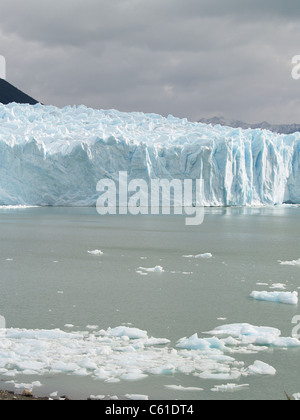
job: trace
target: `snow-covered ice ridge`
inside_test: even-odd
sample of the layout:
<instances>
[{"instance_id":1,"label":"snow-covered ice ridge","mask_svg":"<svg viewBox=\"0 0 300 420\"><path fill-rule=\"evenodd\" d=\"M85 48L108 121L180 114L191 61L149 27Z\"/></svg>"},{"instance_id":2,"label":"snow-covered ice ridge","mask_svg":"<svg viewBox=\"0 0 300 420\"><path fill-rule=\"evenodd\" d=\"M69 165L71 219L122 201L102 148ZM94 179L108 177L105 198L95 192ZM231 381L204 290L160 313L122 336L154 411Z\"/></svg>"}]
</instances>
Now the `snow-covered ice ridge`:
<instances>
[{"instance_id":1,"label":"snow-covered ice ridge","mask_svg":"<svg viewBox=\"0 0 300 420\"><path fill-rule=\"evenodd\" d=\"M96 190L97 182L106 177L117 180L119 171L127 171L131 179L204 179L204 199L202 204L206 206L263 205L273 205L285 202L300 204L300 132L289 135L278 135L265 130L245 130L190 122L170 116L166 118L155 114L124 113L113 110L95 110L84 106L60 108L38 105L34 106L12 104L5 106L0 104L0 205L95 205L99 195Z\"/></svg>"}]
</instances>

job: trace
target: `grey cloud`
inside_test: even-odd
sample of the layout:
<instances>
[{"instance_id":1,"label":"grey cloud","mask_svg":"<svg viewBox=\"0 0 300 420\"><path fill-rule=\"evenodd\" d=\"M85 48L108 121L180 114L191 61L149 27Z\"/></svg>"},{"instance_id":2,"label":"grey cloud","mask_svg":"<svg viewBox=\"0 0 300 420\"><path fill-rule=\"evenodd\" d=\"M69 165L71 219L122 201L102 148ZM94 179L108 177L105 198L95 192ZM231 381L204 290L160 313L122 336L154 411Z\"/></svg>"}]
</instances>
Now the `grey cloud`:
<instances>
[{"instance_id":1,"label":"grey cloud","mask_svg":"<svg viewBox=\"0 0 300 420\"><path fill-rule=\"evenodd\" d=\"M166 115L170 113L192 119L220 114L226 117L243 119L252 122L268 119L272 122L297 122L300 84L291 79L291 57L300 53L300 35L298 29L300 3L294 1L220 0L68 0L62 1L12 0L1 4L0 37L1 53L7 57L9 80L41 101L59 106L84 103L89 106L134 111L156 112Z\"/></svg>"},{"instance_id":2,"label":"grey cloud","mask_svg":"<svg viewBox=\"0 0 300 420\"><path fill-rule=\"evenodd\" d=\"M136 43L143 42L147 47L153 43L157 47L174 42L187 48L196 41L195 30L201 30L202 21L209 19L216 18L235 20L234 24L247 21L253 22L274 17L296 19L300 19L300 3L293 0L232 0L88 0L66 0L62 1L54 0L27 0L26 2L18 0L11 0L1 5L1 27L8 33L13 33L30 41L38 41L48 45L72 45L83 46L95 40L100 40L104 41L117 39L121 43ZM216 27L212 24L210 32L217 31Z\"/></svg>"}]
</instances>

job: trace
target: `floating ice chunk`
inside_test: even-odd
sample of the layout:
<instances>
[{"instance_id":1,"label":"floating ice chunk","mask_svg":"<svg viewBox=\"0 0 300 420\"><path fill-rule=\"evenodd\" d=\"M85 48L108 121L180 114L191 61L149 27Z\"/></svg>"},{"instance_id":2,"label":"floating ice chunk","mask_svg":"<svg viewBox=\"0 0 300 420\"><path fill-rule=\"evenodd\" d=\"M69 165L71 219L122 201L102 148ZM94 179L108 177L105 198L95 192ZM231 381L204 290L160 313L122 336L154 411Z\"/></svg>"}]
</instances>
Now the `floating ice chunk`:
<instances>
[{"instance_id":1,"label":"floating ice chunk","mask_svg":"<svg viewBox=\"0 0 300 420\"><path fill-rule=\"evenodd\" d=\"M54 391L56 392L52 392L49 396L52 398L57 398L58 396L58 391Z\"/></svg>"},{"instance_id":2,"label":"floating ice chunk","mask_svg":"<svg viewBox=\"0 0 300 420\"><path fill-rule=\"evenodd\" d=\"M225 337L229 336L230 340L226 339L223 339L223 343L229 346L231 345L236 346L238 345L243 346L253 346L271 346L284 348L289 347L300 347L300 341L292 337L287 338L281 337L281 331L277 329L269 327L258 327L243 323L241 324L232 324L221 326L207 333L211 335Z\"/></svg>"},{"instance_id":3,"label":"floating ice chunk","mask_svg":"<svg viewBox=\"0 0 300 420\"><path fill-rule=\"evenodd\" d=\"M16 363L17 368L18 368L23 371L28 371L28 370L37 372L41 370L45 367L45 364L43 362L35 361L21 361Z\"/></svg>"},{"instance_id":4,"label":"floating ice chunk","mask_svg":"<svg viewBox=\"0 0 300 420\"><path fill-rule=\"evenodd\" d=\"M165 365L150 369L149 373L150 373L153 375L172 375L176 372L176 368L174 365L170 364L165 364Z\"/></svg>"},{"instance_id":5,"label":"floating ice chunk","mask_svg":"<svg viewBox=\"0 0 300 420\"><path fill-rule=\"evenodd\" d=\"M37 340L38 344L40 342L41 346L47 342L53 340L54 344L61 339L64 343L64 340L79 340L84 338L86 334L85 332L65 332L59 329L46 330L42 330L8 329L7 334L8 338L18 340L28 339L29 340Z\"/></svg>"},{"instance_id":6,"label":"floating ice chunk","mask_svg":"<svg viewBox=\"0 0 300 420\"><path fill-rule=\"evenodd\" d=\"M276 369L275 369L271 366L263 362L259 361L255 361L255 362L253 365L249 366L246 372L249 375L268 375L272 376L276 375Z\"/></svg>"},{"instance_id":7,"label":"floating ice chunk","mask_svg":"<svg viewBox=\"0 0 300 420\"><path fill-rule=\"evenodd\" d=\"M300 266L300 259L296 260L290 261L279 261L281 260L277 261L281 264L279 265L295 266Z\"/></svg>"},{"instance_id":8,"label":"floating ice chunk","mask_svg":"<svg viewBox=\"0 0 300 420\"><path fill-rule=\"evenodd\" d=\"M104 369L102 368L97 368L93 373L94 378L96 379L105 381L106 380L110 377L110 373Z\"/></svg>"},{"instance_id":9,"label":"floating ice chunk","mask_svg":"<svg viewBox=\"0 0 300 420\"><path fill-rule=\"evenodd\" d=\"M105 395L100 395L94 396L96 395L92 395L88 398L91 400L95 400L95 401L99 400L103 400L105 397Z\"/></svg>"},{"instance_id":10,"label":"floating ice chunk","mask_svg":"<svg viewBox=\"0 0 300 420\"><path fill-rule=\"evenodd\" d=\"M17 376L20 372L15 369L10 370L12 369L8 370L7 372L3 373L4 376L9 377L13 377Z\"/></svg>"},{"instance_id":11,"label":"floating ice chunk","mask_svg":"<svg viewBox=\"0 0 300 420\"><path fill-rule=\"evenodd\" d=\"M53 363L51 367L53 371L59 372L68 373L74 372L78 370L78 366L77 364L72 362L56 361L57 362Z\"/></svg>"},{"instance_id":12,"label":"floating ice chunk","mask_svg":"<svg viewBox=\"0 0 300 420\"><path fill-rule=\"evenodd\" d=\"M248 384L239 385L235 384L229 384L225 385L218 385L211 389L211 391L216 392L234 392L243 390L248 389L250 385Z\"/></svg>"},{"instance_id":13,"label":"floating ice chunk","mask_svg":"<svg viewBox=\"0 0 300 420\"><path fill-rule=\"evenodd\" d=\"M163 273L165 271L163 267L159 266L155 266L157 267L149 268L139 267L137 272L141 272L144 273L142 272L151 273Z\"/></svg>"},{"instance_id":14,"label":"floating ice chunk","mask_svg":"<svg viewBox=\"0 0 300 420\"><path fill-rule=\"evenodd\" d=\"M127 337L131 339L147 339L148 337L147 331L144 331L136 328L132 328L124 326L120 326L112 329L108 328L107 333L108 336L117 337Z\"/></svg>"},{"instance_id":15,"label":"floating ice chunk","mask_svg":"<svg viewBox=\"0 0 300 420\"><path fill-rule=\"evenodd\" d=\"M274 285L273 283L271 287L270 285L270 289L277 289L284 290L286 289L286 285L281 283L274 283Z\"/></svg>"},{"instance_id":16,"label":"floating ice chunk","mask_svg":"<svg viewBox=\"0 0 300 420\"><path fill-rule=\"evenodd\" d=\"M90 255L99 256L104 255L104 254L101 250L95 249L97 250L87 251Z\"/></svg>"},{"instance_id":17,"label":"floating ice chunk","mask_svg":"<svg viewBox=\"0 0 300 420\"><path fill-rule=\"evenodd\" d=\"M22 373L27 376L31 376L38 375L39 373L39 371L29 370L31 369L24 369Z\"/></svg>"},{"instance_id":18,"label":"floating ice chunk","mask_svg":"<svg viewBox=\"0 0 300 420\"><path fill-rule=\"evenodd\" d=\"M125 397L126 398L129 400L138 401L148 401L149 399L150 398L146 395L138 394L126 394Z\"/></svg>"},{"instance_id":19,"label":"floating ice chunk","mask_svg":"<svg viewBox=\"0 0 300 420\"><path fill-rule=\"evenodd\" d=\"M200 374L195 374L193 375L198 376L202 379L215 380L222 380L220 381L227 380L239 380L242 374L240 371L236 370L229 371L231 370L229 369L228 368L228 372L223 372L205 371Z\"/></svg>"},{"instance_id":20,"label":"floating ice chunk","mask_svg":"<svg viewBox=\"0 0 300 420\"><path fill-rule=\"evenodd\" d=\"M95 330L99 328L99 326L97 325L87 325L86 328L90 330Z\"/></svg>"},{"instance_id":21,"label":"floating ice chunk","mask_svg":"<svg viewBox=\"0 0 300 420\"><path fill-rule=\"evenodd\" d=\"M43 386L41 382L39 381L36 381L32 382L33 389L35 387L42 387Z\"/></svg>"},{"instance_id":22,"label":"floating ice chunk","mask_svg":"<svg viewBox=\"0 0 300 420\"><path fill-rule=\"evenodd\" d=\"M15 383L14 385L15 389L19 390L22 389L27 390L31 392L32 392L34 388L38 387L42 387L43 386L40 381L36 381L31 383L19 383L21 384Z\"/></svg>"},{"instance_id":23,"label":"floating ice chunk","mask_svg":"<svg viewBox=\"0 0 300 420\"><path fill-rule=\"evenodd\" d=\"M83 376L81 377L87 376L89 375L88 371L86 370L88 369L82 368L80 369L75 370L73 374L77 376Z\"/></svg>"},{"instance_id":24,"label":"floating ice chunk","mask_svg":"<svg viewBox=\"0 0 300 420\"><path fill-rule=\"evenodd\" d=\"M150 268L146 268L140 267L140 269L148 272L149 273L163 273L165 270L159 265L155 266L157 267Z\"/></svg>"},{"instance_id":25,"label":"floating ice chunk","mask_svg":"<svg viewBox=\"0 0 300 420\"><path fill-rule=\"evenodd\" d=\"M144 379L148 377L148 375L144 374L141 372L131 372L129 373L123 374L120 378L121 380L128 381L139 381Z\"/></svg>"},{"instance_id":26,"label":"floating ice chunk","mask_svg":"<svg viewBox=\"0 0 300 420\"><path fill-rule=\"evenodd\" d=\"M203 254L195 255L195 257L193 258L200 259L209 259L213 257L214 256L210 253L205 253Z\"/></svg>"},{"instance_id":27,"label":"floating ice chunk","mask_svg":"<svg viewBox=\"0 0 300 420\"><path fill-rule=\"evenodd\" d=\"M184 387L180 385L165 385L165 388L176 391L185 392L198 392L203 391L203 389L198 387Z\"/></svg>"},{"instance_id":28,"label":"floating ice chunk","mask_svg":"<svg viewBox=\"0 0 300 420\"><path fill-rule=\"evenodd\" d=\"M225 346L223 342L217 338L216 337L210 338L200 338L199 339L198 334L195 334L189 338L183 338L178 342L176 347L178 348L194 350L198 350L219 349L224 350Z\"/></svg>"},{"instance_id":29,"label":"floating ice chunk","mask_svg":"<svg viewBox=\"0 0 300 420\"><path fill-rule=\"evenodd\" d=\"M284 338L286 337L280 337L276 339L275 339L272 344L274 347L285 348L296 347L300 347L300 342L298 339L290 337Z\"/></svg>"},{"instance_id":30,"label":"floating ice chunk","mask_svg":"<svg viewBox=\"0 0 300 420\"><path fill-rule=\"evenodd\" d=\"M235 346L237 345L248 346L252 345L259 346L290 347L296 347L300 346L300 341L292 338L287 338L281 337L281 331L275 328L267 327L256 327L252 325L248 324L229 324L216 328L212 331L208 332L208 334L219 336L229 336L232 341L233 337L238 340L231 343L227 339L223 340L227 345L231 345Z\"/></svg>"},{"instance_id":31,"label":"floating ice chunk","mask_svg":"<svg viewBox=\"0 0 300 420\"><path fill-rule=\"evenodd\" d=\"M181 257L185 258L194 259L192 258L199 259L209 259L213 257L214 256L210 253L203 253L205 254L191 255L184 255Z\"/></svg>"},{"instance_id":32,"label":"floating ice chunk","mask_svg":"<svg viewBox=\"0 0 300 420\"><path fill-rule=\"evenodd\" d=\"M136 270L136 273L142 276L148 276L148 273L146 272L144 272L140 270Z\"/></svg>"},{"instance_id":33,"label":"floating ice chunk","mask_svg":"<svg viewBox=\"0 0 300 420\"><path fill-rule=\"evenodd\" d=\"M117 378L111 377L113 378L109 378L105 380L105 382L111 384L118 383L121 381L119 380L121 379Z\"/></svg>"},{"instance_id":34,"label":"floating ice chunk","mask_svg":"<svg viewBox=\"0 0 300 420\"><path fill-rule=\"evenodd\" d=\"M165 338L154 338L152 337L145 340L144 345L147 346L158 346L165 345L170 343L170 340Z\"/></svg>"},{"instance_id":35,"label":"floating ice chunk","mask_svg":"<svg viewBox=\"0 0 300 420\"><path fill-rule=\"evenodd\" d=\"M270 335L275 338L279 337L281 335L281 331L278 329L270 327L260 327L254 326L250 324L244 323L239 323L235 324L231 324L220 326L207 333L211 335L230 336L238 338L243 336L248 337L255 337L259 336Z\"/></svg>"},{"instance_id":36,"label":"floating ice chunk","mask_svg":"<svg viewBox=\"0 0 300 420\"><path fill-rule=\"evenodd\" d=\"M272 302L287 304L293 305L297 305L298 303L298 292L268 292L264 291L260 292L256 291L253 291L250 296L252 298L256 300Z\"/></svg>"},{"instance_id":37,"label":"floating ice chunk","mask_svg":"<svg viewBox=\"0 0 300 420\"><path fill-rule=\"evenodd\" d=\"M78 362L78 365L82 368L84 368L90 370L96 370L98 366L97 365L97 364L88 358L86 358Z\"/></svg>"}]
</instances>

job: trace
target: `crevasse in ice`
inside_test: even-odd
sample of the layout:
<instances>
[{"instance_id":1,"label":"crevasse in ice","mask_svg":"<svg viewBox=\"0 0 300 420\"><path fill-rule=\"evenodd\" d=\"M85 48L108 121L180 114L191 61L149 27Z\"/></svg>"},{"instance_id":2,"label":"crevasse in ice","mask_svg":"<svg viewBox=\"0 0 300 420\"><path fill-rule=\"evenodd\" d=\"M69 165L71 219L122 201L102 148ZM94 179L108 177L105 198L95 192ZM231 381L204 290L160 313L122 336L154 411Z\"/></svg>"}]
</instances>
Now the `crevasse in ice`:
<instances>
[{"instance_id":1,"label":"crevasse in ice","mask_svg":"<svg viewBox=\"0 0 300 420\"><path fill-rule=\"evenodd\" d=\"M95 205L100 194L95 190L98 181L107 177L117 181L119 171L127 171L130 179L141 178L148 181L153 178L166 179L204 179L203 205L208 206L231 206L272 205L284 203L300 203L300 133L289 135L279 135L263 130L245 130L190 122L170 116L166 118L155 114L127 113L110 110L95 110L84 106L60 108L39 105L33 106L12 104L5 106L0 104L0 205Z\"/></svg>"}]
</instances>

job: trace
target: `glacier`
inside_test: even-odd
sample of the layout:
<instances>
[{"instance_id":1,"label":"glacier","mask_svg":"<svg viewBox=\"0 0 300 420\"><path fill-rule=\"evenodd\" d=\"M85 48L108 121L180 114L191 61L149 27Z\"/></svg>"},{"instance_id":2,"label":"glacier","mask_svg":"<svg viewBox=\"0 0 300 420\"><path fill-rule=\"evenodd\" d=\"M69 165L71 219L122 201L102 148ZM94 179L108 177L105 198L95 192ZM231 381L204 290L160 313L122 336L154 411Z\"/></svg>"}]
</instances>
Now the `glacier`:
<instances>
[{"instance_id":1,"label":"glacier","mask_svg":"<svg viewBox=\"0 0 300 420\"><path fill-rule=\"evenodd\" d=\"M259 129L241 129L196 123L170 116L166 118L156 114L128 113L115 110L98 110L80 106L69 106L61 109L53 106L33 105L14 104L0 105L0 205L75 206L95 206L99 195L96 189L98 181L104 178L117 180L120 171L127 171L130 179L180 179L204 179L203 206L252 206L275 205L286 203L300 204L300 133L282 135Z\"/></svg>"}]
</instances>

